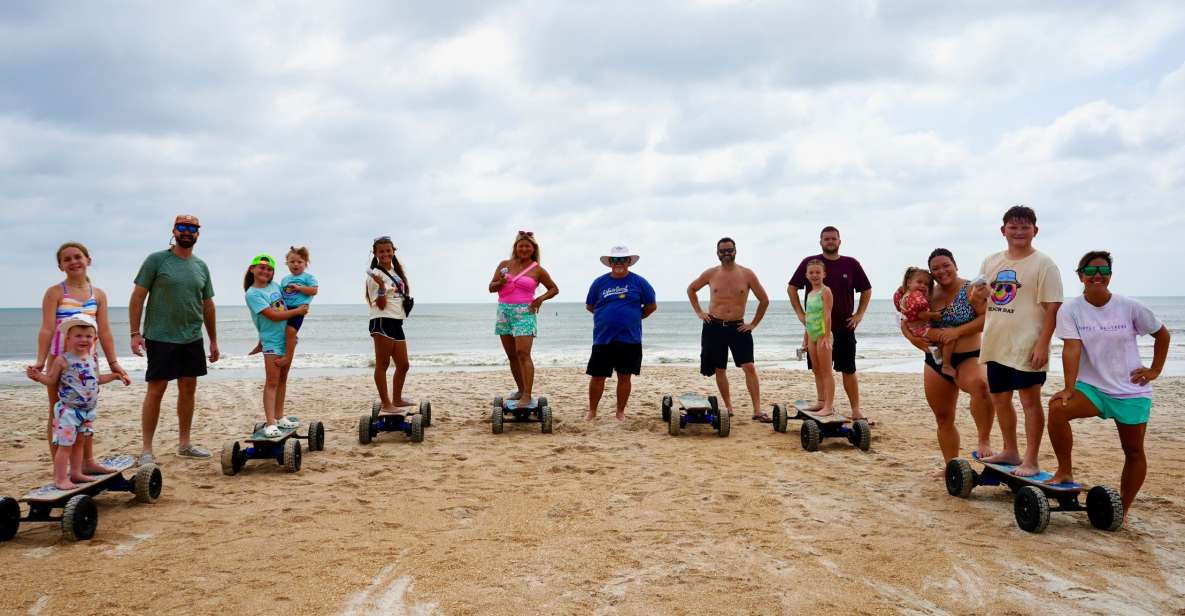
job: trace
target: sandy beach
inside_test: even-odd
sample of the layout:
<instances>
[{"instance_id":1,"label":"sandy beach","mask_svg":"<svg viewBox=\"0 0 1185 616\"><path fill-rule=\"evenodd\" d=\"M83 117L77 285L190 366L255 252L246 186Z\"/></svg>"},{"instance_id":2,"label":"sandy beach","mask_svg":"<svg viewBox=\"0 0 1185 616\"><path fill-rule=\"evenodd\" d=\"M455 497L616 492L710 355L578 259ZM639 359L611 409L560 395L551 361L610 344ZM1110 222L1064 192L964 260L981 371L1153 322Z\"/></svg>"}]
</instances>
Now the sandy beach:
<instances>
[{"instance_id":1,"label":"sandy beach","mask_svg":"<svg viewBox=\"0 0 1185 616\"><path fill-rule=\"evenodd\" d=\"M502 436L489 433L489 399L509 386L506 372L410 374L409 392L432 400L435 422L420 445L392 433L359 446L355 427L374 395L369 376L297 379L290 384L290 413L327 424L326 451L306 453L302 471L291 475L273 463L252 462L235 478L221 474L216 451L261 418L258 381L211 381L200 384L194 441L216 452L211 462L177 458L173 389L167 398L156 448L165 479L164 494L156 504L139 504L120 492L99 496L99 530L92 541L66 542L57 524L27 524L0 549L0 612L23 614L215 613L354 614L623 614L918 613L1185 613L1185 378L1159 380L1147 442L1150 472L1127 526L1114 534L1093 529L1084 514L1053 514L1047 532L1036 536L1017 529L1007 488L979 487L967 501L951 497L931 474L941 463L918 375L864 374L861 379L866 411L878 420L869 453L830 439L814 454L801 450L795 421L787 435L752 421L740 370L729 370L738 406L731 437L721 439L701 425L672 438L659 418L658 402L665 393L714 389L692 366L646 367L636 383L626 421L612 419L612 380L597 422L582 421L588 380L578 368L540 370L536 389L549 397L556 416L555 434L543 435L536 424L509 427ZM0 494L17 496L51 478L44 437L45 397L40 388L9 387L0 392L0 422L6 432L0 454ZM142 383L103 387L96 449L101 453L138 452ZM1117 486L1122 456L1112 424L1092 420L1075 423L1078 480ZM807 372L769 370L762 373L765 407L813 393ZM966 451L974 434L963 399L958 420ZM1042 464L1052 470L1054 457L1046 439ZM1045 387L1047 396L1061 387L1060 376Z\"/></svg>"}]
</instances>

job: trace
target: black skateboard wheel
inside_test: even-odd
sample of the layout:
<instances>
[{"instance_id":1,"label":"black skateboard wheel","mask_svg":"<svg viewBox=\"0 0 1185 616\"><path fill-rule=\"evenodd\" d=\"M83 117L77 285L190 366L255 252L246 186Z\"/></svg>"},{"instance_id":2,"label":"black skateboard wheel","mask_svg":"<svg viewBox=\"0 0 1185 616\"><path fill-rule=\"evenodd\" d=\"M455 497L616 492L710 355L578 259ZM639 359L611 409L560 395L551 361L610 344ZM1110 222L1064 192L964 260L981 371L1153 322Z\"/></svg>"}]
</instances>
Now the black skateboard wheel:
<instances>
[{"instance_id":1,"label":"black skateboard wheel","mask_svg":"<svg viewBox=\"0 0 1185 616\"><path fill-rule=\"evenodd\" d=\"M788 417L786 413L779 404L774 403L772 411L772 427L777 432L783 433L787 432Z\"/></svg>"},{"instance_id":2,"label":"black skateboard wheel","mask_svg":"<svg viewBox=\"0 0 1185 616\"><path fill-rule=\"evenodd\" d=\"M681 428L681 412L672 411L669 416L668 423L668 431L671 436L678 436Z\"/></svg>"},{"instance_id":3,"label":"black skateboard wheel","mask_svg":"<svg viewBox=\"0 0 1185 616\"><path fill-rule=\"evenodd\" d=\"M718 436L723 438L729 436L730 430L731 419L727 410L717 412L717 426Z\"/></svg>"},{"instance_id":4,"label":"black skateboard wheel","mask_svg":"<svg viewBox=\"0 0 1185 616\"><path fill-rule=\"evenodd\" d=\"M132 481L136 501L144 503L154 503L159 497L163 488L163 476L157 464L148 464L138 468Z\"/></svg>"},{"instance_id":5,"label":"black skateboard wheel","mask_svg":"<svg viewBox=\"0 0 1185 616\"><path fill-rule=\"evenodd\" d=\"M61 521L64 538L72 541L87 540L92 538L97 528L98 520L98 513L97 508L92 497L88 495L76 495L69 499L64 509Z\"/></svg>"},{"instance_id":6,"label":"black skateboard wheel","mask_svg":"<svg viewBox=\"0 0 1185 616\"><path fill-rule=\"evenodd\" d=\"M302 454L300 441L294 438L290 438L284 442L283 449L283 465L287 471L292 472L300 471Z\"/></svg>"},{"instance_id":7,"label":"black skateboard wheel","mask_svg":"<svg viewBox=\"0 0 1185 616\"><path fill-rule=\"evenodd\" d=\"M423 427L428 429L432 424L432 416L431 401L425 400L420 402L419 409L419 413L423 418Z\"/></svg>"},{"instance_id":8,"label":"black skateboard wheel","mask_svg":"<svg viewBox=\"0 0 1185 616\"><path fill-rule=\"evenodd\" d=\"M15 535L19 529L20 517L20 508L18 503L15 499L6 496L0 498L0 542L11 540Z\"/></svg>"},{"instance_id":9,"label":"black skateboard wheel","mask_svg":"<svg viewBox=\"0 0 1185 616\"><path fill-rule=\"evenodd\" d=\"M418 443L422 442L424 438L423 419L421 415L413 415L410 419L410 430L408 435L411 442Z\"/></svg>"},{"instance_id":10,"label":"black skateboard wheel","mask_svg":"<svg viewBox=\"0 0 1185 616\"><path fill-rule=\"evenodd\" d=\"M496 403L491 414L491 426L493 434L499 434L503 433L504 414L503 407L501 404L501 396L495 399Z\"/></svg>"},{"instance_id":11,"label":"black skateboard wheel","mask_svg":"<svg viewBox=\"0 0 1185 616\"><path fill-rule=\"evenodd\" d=\"M233 476L241 469L240 448L238 441L229 441L224 444L221 454L220 462L222 471L224 475Z\"/></svg>"},{"instance_id":12,"label":"black skateboard wheel","mask_svg":"<svg viewBox=\"0 0 1185 616\"><path fill-rule=\"evenodd\" d=\"M370 444L372 437L371 428L371 424L373 420L372 416L365 415L360 417L358 424L358 440L360 444Z\"/></svg>"},{"instance_id":13,"label":"black skateboard wheel","mask_svg":"<svg viewBox=\"0 0 1185 616\"><path fill-rule=\"evenodd\" d=\"M818 451L821 438L821 430L818 422L809 419L802 422L800 430L800 439L803 449L810 452Z\"/></svg>"},{"instance_id":14,"label":"black skateboard wheel","mask_svg":"<svg viewBox=\"0 0 1185 616\"><path fill-rule=\"evenodd\" d=\"M673 398L669 395L664 395L660 404L661 415L663 422L669 422L670 416L673 406Z\"/></svg>"},{"instance_id":15,"label":"black skateboard wheel","mask_svg":"<svg viewBox=\"0 0 1185 616\"><path fill-rule=\"evenodd\" d=\"M496 396L493 400L493 406L497 408L501 409L505 407L504 400L502 396Z\"/></svg>"},{"instance_id":16,"label":"black skateboard wheel","mask_svg":"<svg viewBox=\"0 0 1185 616\"><path fill-rule=\"evenodd\" d=\"M1017 491L1014 501L1014 513L1017 524L1021 529L1031 533L1042 533L1048 525L1050 512L1048 498L1040 489L1034 486L1024 486Z\"/></svg>"},{"instance_id":17,"label":"black skateboard wheel","mask_svg":"<svg viewBox=\"0 0 1185 616\"><path fill-rule=\"evenodd\" d=\"M961 458L954 458L947 463L945 470L945 481L947 490L950 495L961 498L968 498L976 484L975 473L969 461Z\"/></svg>"},{"instance_id":18,"label":"black skateboard wheel","mask_svg":"<svg viewBox=\"0 0 1185 616\"><path fill-rule=\"evenodd\" d=\"M1122 501L1120 493L1114 489L1106 486L1096 486L1087 491L1086 506L1089 519L1094 527L1102 530L1111 531L1118 530L1123 522L1123 512Z\"/></svg>"},{"instance_id":19,"label":"black skateboard wheel","mask_svg":"<svg viewBox=\"0 0 1185 616\"><path fill-rule=\"evenodd\" d=\"M373 401L371 409L371 419L377 419L382 409L381 401Z\"/></svg>"},{"instance_id":20,"label":"black skateboard wheel","mask_svg":"<svg viewBox=\"0 0 1185 616\"><path fill-rule=\"evenodd\" d=\"M545 396L540 396L537 400L537 407L540 408L548 406L548 398Z\"/></svg>"},{"instance_id":21,"label":"black skateboard wheel","mask_svg":"<svg viewBox=\"0 0 1185 616\"><path fill-rule=\"evenodd\" d=\"M713 395L709 395L707 398L709 406L714 413L718 413L719 409L717 397Z\"/></svg>"},{"instance_id":22,"label":"black skateboard wheel","mask_svg":"<svg viewBox=\"0 0 1185 616\"><path fill-rule=\"evenodd\" d=\"M541 428L541 432L545 434L549 434L553 432L553 418L552 409L548 406L542 405L540 410ZM541 398L541 400L545 400L545 398Z\"/></svg>"},{"instance_id":23,"label":"black skateboard wheel","mask_svg":"<svg viewBox=\"0 0 1185 616\"><path fill-rule=\"evenodd\" d=\"M863 451L867 451L870 447L871 437L871 428L866 419L860 419L855 421L852 425L848 435L848 439L851 444Z\"/></svg>"},{"instance_id":24,"label":"black skateboard wheel","mask_svg":"<svg viewBox=\"0 0 1185 616\"><path fill-rule=\"evenodd\" d=\"M308 446L310 451L322 451L324 448L324 434L325 432L323 423L319 421L314 421L309 424L307 441L308 439Z\"/></svg>"}]
</instances>

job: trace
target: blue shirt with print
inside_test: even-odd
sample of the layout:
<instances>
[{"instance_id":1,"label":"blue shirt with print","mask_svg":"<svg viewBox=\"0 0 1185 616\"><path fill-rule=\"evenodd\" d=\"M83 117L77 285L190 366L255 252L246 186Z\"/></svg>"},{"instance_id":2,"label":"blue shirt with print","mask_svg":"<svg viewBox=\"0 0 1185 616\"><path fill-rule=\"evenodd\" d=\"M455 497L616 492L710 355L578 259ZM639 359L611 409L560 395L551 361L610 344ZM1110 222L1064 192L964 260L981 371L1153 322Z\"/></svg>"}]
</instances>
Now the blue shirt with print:
<instances>
[{"instance_id":1,"label":"blue shirt with print","mask_svg":"<svg viewBox=\"0 0 1185 616\"><path fill-rule=\"evenodd\" d=\"M263 311L270 307L282 311L287 309L279 286L273 282L262 288L251 286L246 292L245 300L251 314L265 353L284 354L286 350L285 332L286 320L274 321L263 315Z\"/></svg>"},{"instance_id":2,"label":"blue shirt with print","mask_svg":"<svg viewBox=\"0 0 1185 616\"><path fill-rule=\"evenodd\" d=\"M288 285L293 284L306 287L319 287L316 277L307 271L299 275L289 275L284 277L279 285L281 289L285 304L288 308L292 308L311 303L312 297L303 293L286 291Z\"/></svg>"},{"instance_id":3,"label":"blue shirt with print","mask_svg":"<svg viewBox=\"0 0 1185 616\"><path fill-rule=\"evenodd\" d=\"M587 295L586 304L592 306L594 319L593 345L615 342L638 344L642 343L642 307L656 302L654 288L642 277L632 272L621 278L613 278L611 274L606 274L596 279L592 284Z\"/></svg>"}]
</instances>

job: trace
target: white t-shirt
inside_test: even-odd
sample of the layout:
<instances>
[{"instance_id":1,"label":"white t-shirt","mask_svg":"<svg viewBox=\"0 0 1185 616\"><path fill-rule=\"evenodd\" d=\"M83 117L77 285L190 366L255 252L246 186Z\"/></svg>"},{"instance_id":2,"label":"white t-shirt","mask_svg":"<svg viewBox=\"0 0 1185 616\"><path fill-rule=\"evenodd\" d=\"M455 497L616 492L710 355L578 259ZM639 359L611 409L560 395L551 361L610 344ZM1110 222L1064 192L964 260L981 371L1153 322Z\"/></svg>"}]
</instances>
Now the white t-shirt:
<instances>
[{"instance_id":1,"label":"white t-shirt","mask_svg":"<svg viewBox=\"0 0 1185 616\"><path fill-rule=\"evenodd\" d=\"M1130 372L1142 366L1136 337L1157 332L1163 326L1149 309L1137 301L1113 293L1110 299L1103 307L1096 307L1080 296L1067 301L1058 312L1055 335L1062 340L1075 339L1081 340L1083 349L1079 365L1078 380L1091 385L1114 398L1150 397L1152 392L1151 384L1140 385L1131 382Z\"/></svg>"},{"instance_id":2,"label":"white t-shirt","mask_svg":"<svg viewBox=\"0 0 1185 616\"><path fill-rule=\"evenodd\" d=\"M980 363L995 362L1024 372L1046 371L1048 366L1031 366L1030 357L1044 326L1045 312L1042 303L1061 303L1063 299L1060 273L1054 261L1038 250L1019 260L1009 259L1007 250L987 257L979 271L991 285L981 346Z\"/></svg>"},{"instance_id":3,"label":"white t-shirt","mask_svg":"<svg viewBox=\"0 0 1185 616\"><path fill-rule=\"evenodd\" d=\"M378 294L379 285L371 276L366 277L366 289L369 306L369 318L378 318L382 317L402 320L406 318L402 305L403 296L398 285L393 283L389 277L384 280L385 294L387 299L385 308L379 309L375 299Z\"/></svg>"}]
</instances>

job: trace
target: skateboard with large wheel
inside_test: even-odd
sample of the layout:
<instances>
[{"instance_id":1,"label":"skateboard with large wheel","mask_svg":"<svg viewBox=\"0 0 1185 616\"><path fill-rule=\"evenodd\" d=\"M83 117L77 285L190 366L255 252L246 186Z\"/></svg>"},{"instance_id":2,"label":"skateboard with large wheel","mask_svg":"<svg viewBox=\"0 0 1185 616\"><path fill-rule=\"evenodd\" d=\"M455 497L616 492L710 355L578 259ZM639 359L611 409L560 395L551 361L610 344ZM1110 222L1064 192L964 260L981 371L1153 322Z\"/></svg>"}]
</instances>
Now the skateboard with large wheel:
<instances>
[{"instance_id":1,"label":"skateboard with large wheel","mask_svg":"<svg viewBox=\"0 0 1185 616\"><path fill-rule=\"evenodd\" d=\"M97 476L93 482L84 483L73 489L61 490L50 484L28 492L18 500L10 497L0 497L0 541L8 541L14 537L21 522L60 522L64 537L70 541L92 539L98 524L98 511L93 498L103 491L121 491L134 493L137 502L151 503L159 499L163 486L163 477L157 464L149 464L136 468L130 479L123 476L123 472L135 468L136 458L130 455L122 455L99 459L100 464L114 470L110 473ZM22 518L19 502L27 503L28 513ZM54 509L63 510L60 516L53 516Z\"/></svg>"},{"instance_id":2,"label":"skateboard with large wheel","mask_svg":"<svg viewBox=\"0 0 1185 616\"><path fill-rule=\"evenodd\" d=\"M361 416L358 422L358 439L360 444L370 444L381 432L403 432L411 442L422 442L424 437L424 429L431 427L432 415L431 402L427 400L421 400L418 405L418 410L409 410L413 407L402 407L394 412L383 412L381 402L373 401L370 414ZM401 409L410 409L405 411Z\"/></svg>"},{"instance_id":3,"label":"skateboard with large wheel","mask_svg":"<svg viewBox=\"0 0 1185 616\"><path fill-rule=\"evenodd\" d=\"M787 422L791 419L801 419L800 439L803 449L807 451L817 451L822 440L826 438L845 438L854 446L866 452L869 448L871 441L871 428L866 419L851 420L837 413L822 416L810 410L811 404L804 400L795 400L791 407L796 413L792 415L779 404L774 404L772 414L774 431L784 433L788 431Z\"/></svg>"},{"instance_id":4,"label":"skateboard with large wheel","mask_svg":"<svg viewBox=\"0 0 1185 616\"><path fill-rule=\"evenodd\" d=\"M300 440L306 440L308 444L307 451L319 451L324 449L324 425L318 421L311 421L305 436L297 434L299 427L287 429L280 428L280 434L275 437L268 437L264 434L265 422L256 422L252 434L243 440L244 445L238 440L227 441L224 445L221 454L221 470L226 475L236 475L249 460L258 459L272 459L291 473L301 469L303 451Z\"/></svg>"},{"instance_id":5,"label":"skateboard with large wheel","mask_svg":"<svg viewBox=\"0 0 1185 616\"><path fill-rule=\"evenodd\" d=\"M540 423L542 433L553 433L553 415L546 396L532 397L528 403L522 404L512 398L516 395L512 394L505 397L497 396L493 399L491 415L491 429L494 434L502 434L506 423Z\"/></svg>"},{"instance_id":6,"label":"skateboard with large wheel","mask_svg":"<svg viewBox=\"0 0 1185 616\"><path fill-rule=\"evenodd\" d=\"M1122 525L1123 515L1121 495L1116 489L1099 485L1091 487L1075 482L1053 484L1047 483L1053 475L1045 470L1034 476L1022 477L1013 474L1016 465L985 462L972 453L972 459L984 466L983 472L976 472L966 458L954 458L948 462L945 471L945 484L950 495L968 499L973 488L982 485L1007 485L1014 494L1014 516L1018 527L1030 533L1041 533L1048 526L1050 512L1086 511L1092 525L1100 530L1115 531ZM1079 500L1081 492L1086 492L1085 504Z\"/></svg>"},{"instance_id":7,"label":"skateboard with large wheel","mask_svg":"<svg viewBox=\"0 0 1185 616\"><path fill-rule=\"evenodd\" d=\"M707 424L717 431L718 437L727 437L730 432L730 417L727 410L721 411L719 407L717 397L712 395L706 396L690 393L686 393L679 396L678 400L680 409L673 408L674 400L668 395L663 397L661 404L662 417L668 428L668 434L676 436L690 424Z\"/></svg>"}]
</instances>

